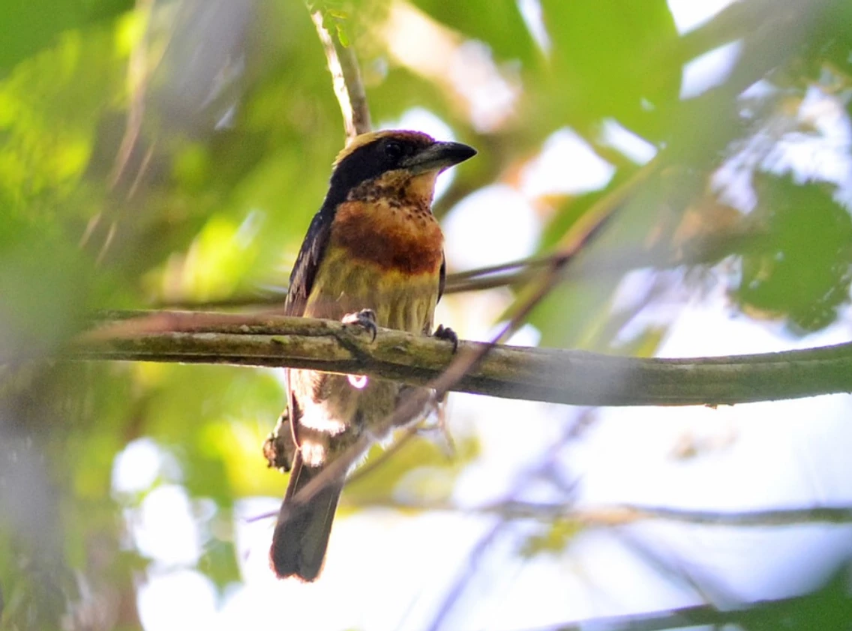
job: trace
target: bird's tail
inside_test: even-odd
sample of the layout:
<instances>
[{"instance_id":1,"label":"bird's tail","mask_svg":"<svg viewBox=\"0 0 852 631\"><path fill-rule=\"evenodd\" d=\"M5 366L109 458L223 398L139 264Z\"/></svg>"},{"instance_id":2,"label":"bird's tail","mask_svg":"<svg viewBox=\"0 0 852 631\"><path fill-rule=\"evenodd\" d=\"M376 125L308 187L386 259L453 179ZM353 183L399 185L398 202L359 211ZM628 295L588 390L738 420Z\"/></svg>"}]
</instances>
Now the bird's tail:
<instances>
[{"instance_id":1,"label":"bird's tail","mask_svg":"<svg viewBox=\"0 0 852 631\"><path fill-rule=\"evenodd\" d=\"M295 576L304 581L312 581L316 579L322 568L334 516L343 485L342 481L333 482L304 504L294 504L292 498L322 471L322 467L311 467L304 464L300 453L297 451L289 483L273 536L270 552L270 563L278 578Z\"/></svg>"}]
</instances>

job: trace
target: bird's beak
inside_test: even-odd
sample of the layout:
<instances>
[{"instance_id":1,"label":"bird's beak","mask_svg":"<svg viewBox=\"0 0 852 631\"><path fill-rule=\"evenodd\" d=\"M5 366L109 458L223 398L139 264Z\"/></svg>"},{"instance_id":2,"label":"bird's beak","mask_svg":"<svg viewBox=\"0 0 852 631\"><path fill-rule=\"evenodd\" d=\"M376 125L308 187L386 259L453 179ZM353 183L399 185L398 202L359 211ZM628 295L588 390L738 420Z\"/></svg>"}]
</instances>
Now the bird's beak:
<instances>
[{"instance_id":1,"label":"bird's beak","mask_svg":"<svg viewBox=\"0 0 852 631\"><path fill-rule=\"evenodd\" d=\"M440 171L460 163L476 155L477 151L468 145L454 142L435 142L435 143L411 156L401 166L417 174L436 170Z\"/></svg>"}]
</instances>

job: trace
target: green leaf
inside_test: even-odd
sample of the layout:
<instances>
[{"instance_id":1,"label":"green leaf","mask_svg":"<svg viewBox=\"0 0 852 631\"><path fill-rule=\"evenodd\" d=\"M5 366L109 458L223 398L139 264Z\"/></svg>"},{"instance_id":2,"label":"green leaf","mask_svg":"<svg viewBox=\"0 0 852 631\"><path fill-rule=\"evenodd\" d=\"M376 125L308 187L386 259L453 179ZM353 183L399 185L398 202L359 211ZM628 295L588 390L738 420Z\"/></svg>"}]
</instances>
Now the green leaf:
<instances>
[{"instance_id":1,"label":"green leaf","mask_svg":"<svg viewBox=\"0 0 852 631\"><path fill-rule=\"evenodd\" d=\"M756 183L760 201L754 219L765 227L769 235L744 254L742 261L742 275L738 287L734 289L734 297L741 309L756 318L785 319L792 331L801 335L824 328L836 320L840 306L848 303L850 284L852 280L852 221L848 211L833 199L833 186L822 184L799 184L787 177L779 178L761 174Z\"/></svg>"}]
</instances>

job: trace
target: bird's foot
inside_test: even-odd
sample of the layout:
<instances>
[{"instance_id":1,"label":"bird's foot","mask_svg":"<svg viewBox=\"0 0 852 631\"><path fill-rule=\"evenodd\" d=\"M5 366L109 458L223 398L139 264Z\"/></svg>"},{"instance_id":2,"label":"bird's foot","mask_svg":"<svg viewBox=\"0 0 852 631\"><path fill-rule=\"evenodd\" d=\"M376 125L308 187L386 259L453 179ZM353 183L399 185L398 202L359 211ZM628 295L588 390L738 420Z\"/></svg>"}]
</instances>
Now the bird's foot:
<instances>
[{"instance_id":1,"label":"bird's foot","mask_svg":"<svg viewBox=\"0 0 852 631\"><path fill-rule=\"evenodd\" d=\"M281 415L275 428L267 437L263 445L263 452L270 468L274 468L288 472L291 470L295 455L296 447L290 424L289 410L285 410Z\"/></svg>"},{"instance_id":2,"label":"bird's foot","mask_svg":"<svg viewBox=\"0 0 852 631\"><path fill-rule=\"evenodd\" d=\"M451 342L453 346L453 353L457 352L459 343L459 339L454 330L443 325L440 325L434 330L433 337Z\"/></svg>"},{"instance_id":3,"label":"bird's foot","mask_svg":"<svg viewBox=\"0 0 852 631\"><path fill-rule=\"evenodd\" d=\"M361 327L371 334L371 342L376 340L378 326L375 312L371 309L363 309L357 312L345 315L340 321L345 325L356 325Z\"/></svg>"}]
</instances>

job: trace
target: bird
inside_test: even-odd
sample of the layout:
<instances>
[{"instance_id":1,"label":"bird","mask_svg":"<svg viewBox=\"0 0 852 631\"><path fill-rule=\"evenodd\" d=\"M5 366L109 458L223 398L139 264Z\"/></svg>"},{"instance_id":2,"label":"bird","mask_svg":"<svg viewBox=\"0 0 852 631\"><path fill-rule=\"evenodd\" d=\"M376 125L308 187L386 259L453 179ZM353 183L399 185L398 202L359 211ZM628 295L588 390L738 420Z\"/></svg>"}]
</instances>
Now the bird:
<instances>
[{"instance_id":1,"label":"bird","mask_svg":"<svg viewBox=\"0 0 852 631\"><path fill-rule=\"evenodd\" d=\"M441 228L431 209L437 176L446 169L472 158L477 152L472 147L458 142L438 141L423 132L406 130L388 130L359 134L341 151L334 162L325 200L311 222L292 271L284 309L285 315L332 319L363 326L375 336L377 326L425 335L432 334L434 311L444 289L446 269ZM271 568L279 578L295 577L307 583L315 580L322 570L334 516L344 481L333 481L305 503L295 504L294 497L334 459L393 412L404 385L392 381L302 369L287 369L288 416L294 447L292 470L269 550ZM433 334L458 344L453 330L440 326Z\"/></svg>"}]
</instances>

